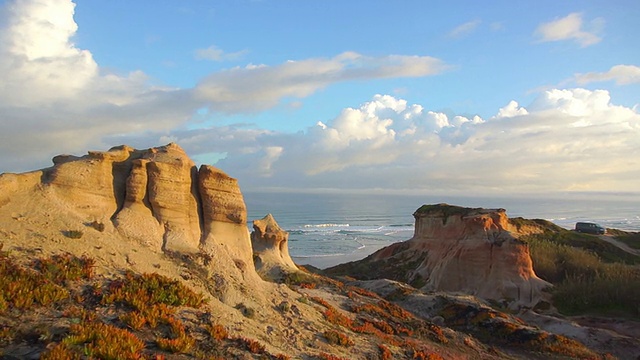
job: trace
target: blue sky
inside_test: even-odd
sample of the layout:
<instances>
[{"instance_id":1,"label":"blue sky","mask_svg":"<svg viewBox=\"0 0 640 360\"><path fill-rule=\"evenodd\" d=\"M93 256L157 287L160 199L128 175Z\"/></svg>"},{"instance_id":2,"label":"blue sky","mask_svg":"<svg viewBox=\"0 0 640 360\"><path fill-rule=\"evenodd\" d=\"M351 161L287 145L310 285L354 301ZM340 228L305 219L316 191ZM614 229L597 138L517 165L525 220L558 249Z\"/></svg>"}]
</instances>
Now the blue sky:
<instances>
[{"instance_id":1,"label":"blue sky","mask_svg":"<svg viewBox=\"0 0 640 360\"><path fill-rule=\"evenodd\" d=\"M79 154L124 143L140 149L176 141L198 163L213 163L239 180L243 189L433 192L464 194L485 193L534 193L560 191L637 192L640 175L640 52L638 45L640 6L636 1L528 2L498 1L491 2L359 1L126 1L0 0L0 73L5 82L0 88L1 172L16 172L49 166L51 156L61 153Z\"/></svg>"}]
</instances>

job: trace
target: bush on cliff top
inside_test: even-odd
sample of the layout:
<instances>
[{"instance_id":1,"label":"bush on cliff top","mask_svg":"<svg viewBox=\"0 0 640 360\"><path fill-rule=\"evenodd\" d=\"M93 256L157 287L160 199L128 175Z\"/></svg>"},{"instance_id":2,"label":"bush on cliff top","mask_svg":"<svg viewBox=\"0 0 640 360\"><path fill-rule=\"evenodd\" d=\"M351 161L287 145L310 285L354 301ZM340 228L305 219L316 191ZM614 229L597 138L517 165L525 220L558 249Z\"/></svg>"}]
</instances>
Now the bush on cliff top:
<instances>
[{"instance_id":1,"label":"bush on cliff top","mask_svg":"<svg viewBox=\"0 0 640 360\"><path fill-rule=\"evenodd\" d=\"M472 212L477 211L482 209L480 208L470 208L452 205L443 203L439 204L423 205L416 210L415 214L436 214L440 213L445 218L454 215L459 215L464 216Z\"/></svg>"}]
</instances>

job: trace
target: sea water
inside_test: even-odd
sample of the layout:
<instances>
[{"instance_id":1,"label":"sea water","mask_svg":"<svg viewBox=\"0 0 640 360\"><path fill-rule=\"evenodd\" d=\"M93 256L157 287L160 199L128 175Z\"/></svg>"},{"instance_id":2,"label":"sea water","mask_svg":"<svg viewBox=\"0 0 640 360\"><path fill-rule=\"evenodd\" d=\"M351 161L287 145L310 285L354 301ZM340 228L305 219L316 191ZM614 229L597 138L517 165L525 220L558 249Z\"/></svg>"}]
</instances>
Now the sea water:
<instances>
[{"instance_id":1,"label":"sea water","mask_svg":"<svg viewBox=\"0 0 640 360\"><path fill-rule=\"evenodd\" d=\"M289 233L289 250L292 257L300 259L352 254L356 252L365 253L367 249L375 249L409 239L413 236L414 224L413 214L421 205L443 203L467 207L504 208L510 218L545 219L565 228L572 229L577 221L594 221L606 227L630 231L640 231L640 194L560 194L552 196L524 197L463 197L416 195L271 193L245 192L244 196L248 213L248 225L251 230L251 222L271 213L282 228Z\"/></svg>"}]
</instances>

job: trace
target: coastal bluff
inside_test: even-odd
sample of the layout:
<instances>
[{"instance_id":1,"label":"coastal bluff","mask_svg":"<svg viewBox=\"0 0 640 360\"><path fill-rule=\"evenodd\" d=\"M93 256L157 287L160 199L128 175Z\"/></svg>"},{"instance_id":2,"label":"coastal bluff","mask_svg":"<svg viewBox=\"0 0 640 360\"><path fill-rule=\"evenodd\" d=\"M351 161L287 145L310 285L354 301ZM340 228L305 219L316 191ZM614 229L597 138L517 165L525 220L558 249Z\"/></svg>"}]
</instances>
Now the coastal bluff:
<instances>
[{"instance_id":1,"label":"coastal bluff","mask_svg":"<svg viewBox=\"0 0 640 360\"><path fill-rule=\"evenodd\" d=\"M329 275L347 275L366 280L386 278L405 282L426 291L458 292L504 303L513 308L534 306L546 297L542 290L552 285L536 276L527 244L518 240L518 229L510 223L504 209L467 208L445 204L423 205L413 213L415 220L414 236L409 240L393 244L378 251L362 260L336 266L325 270ZM536 229L523 229L528 232Z\"/></svg>"},{"instance_id":2,"label":"coastal bluff","mask_svg":"<svg viewBox=\"0 0 640 360\"><path fill-rule=\"evenodd\" d=\"M98 353L118 354L118 358L145 358L304 359L414 359L419 358L512 359L514 355L568 355L578 358L598 358L598 350L625 349L622 344L591 330L576 341L527 324L509 312L491 309L473 296L442 292L429 293L389 280L367 282L323 276L295 264L288 253L288 235L271 215L255 220L250 234L246 205L237 181L213 165L196 166L178 144L139 150L125 145L80 156L56 155L52 167L20 174L0 174L0 341L0 357L19 359L108 358ZM380 251L368 271L374 276L402 278L423 289L457 285L443 291L461 292L460 287L480 296L492 296L491 287L523 303L538 295L537 283L524 245L503 231L508 227L500 211L438 207L417 210L415 238ZM535 232L535 227L521 221L518 231ZM580 343L598 338L593 350ZM509 261L493 261L487 270L487 260L510 256ZM489 283L486 288L473 288L472 281ZM501 337L486 336L500 330ZM101 336L79 336L90 332ZM450 245L440 240L446 235Z\"/></svg>"}]
</instances>

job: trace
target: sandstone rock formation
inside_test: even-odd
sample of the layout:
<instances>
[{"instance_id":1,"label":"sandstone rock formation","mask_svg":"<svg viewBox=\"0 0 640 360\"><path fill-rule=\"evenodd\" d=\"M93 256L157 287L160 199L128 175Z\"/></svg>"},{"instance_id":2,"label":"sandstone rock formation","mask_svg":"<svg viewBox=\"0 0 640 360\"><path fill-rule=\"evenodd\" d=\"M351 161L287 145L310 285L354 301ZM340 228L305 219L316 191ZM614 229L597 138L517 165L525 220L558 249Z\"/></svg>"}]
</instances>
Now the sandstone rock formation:
<instances>
[{"instance_id":1,"label":"sandstone rock formation","mask_svg":"<svg viewBox=\"0 0 640 360\"><path fill-rule=\"evenodd\" d=\"M273 278L279 277L284 273L298 271L297 267L289 255L288 246L288 233L281 229L271 214L267 214L263 219L253 221L253 231L251 235L251 240L253 248L255 267L259 274Z\"/></svg>"},{"instance_id":2,"label":"sandstone rock formation","mask_svg":"<svg viewBox=\"0 0 640 360\"><path fill-rule=\"evenodd\" d=\"M34 209L44 212L39 218L45 218L53 213L60 213L70 224L77 219L83 224L100 223L106 231L114 232L127 239L134 240L157 251L193 254L204 252L211 261L216 261L216 269L241 281L251 278L259 279L252 265L252 253L249 232L246 226L246 208L237 181L214 167L205 165L198 169L195 164L177 144L172 143L165 146L143 150L137 150L127 146L115 147L105 152L93 151L82 157L63 155L53 158L53 167L24 174L1 174L0 179L0 206L22 197L26 199L24 204L15 204L21 213L33 213Z\"/></svg>"},{"instance_id":3,"label":"sandstone rock formation","mask_svg":"<svg viewBox=\"0 0 640 360\"><path fill-rule=\"evenodd\" d=\"M527 244L520 241L509 231L511 227L504 209L475 209L439 204L423 206L414 213L415 221L415 231L412 239L382 249L361 261L337 266L326 271L331 274L346 274L363 279L388 278L407 282L424 290L458 292L475 295L481 298L505 302L512 307L532 307L544 298L543 289L551 285L536 276L533 270L532 263Z\"/></svg>"}]
</instances>

